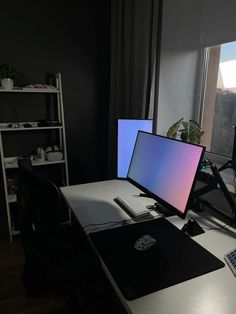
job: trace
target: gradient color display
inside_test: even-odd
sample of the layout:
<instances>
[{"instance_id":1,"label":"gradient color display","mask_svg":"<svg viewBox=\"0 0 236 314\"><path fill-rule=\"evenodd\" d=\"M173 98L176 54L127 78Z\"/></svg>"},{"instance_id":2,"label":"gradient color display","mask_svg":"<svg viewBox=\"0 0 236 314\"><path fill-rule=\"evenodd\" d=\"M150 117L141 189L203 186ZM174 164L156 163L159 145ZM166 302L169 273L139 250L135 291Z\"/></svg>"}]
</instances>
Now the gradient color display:
<instances>
[{"instance_id":1,"label":"gradient color display","mask_svg":"<svg viewBox=\"0 0 236 314\"><path fill-rule=\"evenodd\" d=\"M152 132L152 120L146 120L126 119L118 119L118 147L117 152L118 150L117 157L117 176L120 178L126 178L128 171L133 151L137 135L139 130L148 132Z\"/></svg>"},{"instance_id":2,"label":"gradient color display","mask_svg":"<svg viewBox=\"0 0 236 314\"><path fill-rule=\"evenodd\" d=\"M198 167L204 148L205 147L198 146L191 144L148 133L139 132L137 138L128 174L128 177L176 209L181 213L185 212L187 204Z\"/></svg>"}]
</instances>

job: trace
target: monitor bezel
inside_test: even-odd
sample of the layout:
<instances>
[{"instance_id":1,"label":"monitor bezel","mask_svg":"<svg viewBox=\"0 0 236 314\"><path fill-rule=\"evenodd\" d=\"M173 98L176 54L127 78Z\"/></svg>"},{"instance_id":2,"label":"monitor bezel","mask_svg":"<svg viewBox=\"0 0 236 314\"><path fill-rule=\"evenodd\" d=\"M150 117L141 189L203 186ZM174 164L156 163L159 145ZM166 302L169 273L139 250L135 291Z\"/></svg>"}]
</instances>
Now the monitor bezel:
<instances>
[{"instance_id":1,"label":"monitor bezel","mask_svg":"<svg viewBox=\"0 0 236 314\"><path fill-rule=\"evenodd\" d=\"M143 131L138 131L137 137L135 143L133 152L128 172L127 176L127 180L141 190L150 197L157 201L159 204L171 210L175 214L181 218L184 219L186 216L188 209L190 209L189 206L191 203L191 195L193 191L196 181L196 177L197 173L200 168L200 165L202 161L205 151L205 147L201 145L184 142L178 139L170 138L160 135ZM163 138L167 139L171 141L175 141L202 148L201 156L199 159L199 161L194 178L190 191L188 199L185 207L184 212L181 211L176 208L157 195L147 189L131 178L129 177L129 173L134 154L135 149L138 138L138 137L140 133L144 133Z\"/></svg>"}]
</instances>

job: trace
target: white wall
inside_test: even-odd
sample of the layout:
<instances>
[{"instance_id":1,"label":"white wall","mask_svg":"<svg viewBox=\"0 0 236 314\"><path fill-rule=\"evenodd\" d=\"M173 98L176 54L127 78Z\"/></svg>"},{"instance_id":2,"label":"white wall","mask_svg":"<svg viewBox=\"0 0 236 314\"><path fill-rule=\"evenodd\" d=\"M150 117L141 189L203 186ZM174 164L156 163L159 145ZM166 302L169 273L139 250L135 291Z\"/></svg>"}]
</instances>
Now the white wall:
<instances>
[{"instance_id":1,"label":"white wall","mask_svg":"<svg viewBox=\"0 0 236 314\"><path fill-rule=\"evenodd\" d=\"M182 117L186 119L192 118L196 119L196 108L199 104L200 98L199 70L202 57L202 48L224 42L236 40L236 0L231 0L163 0L163 15L162 38L159 92L158 106L157 129L158 134L166 135L168 127Z\"/></svg>"}]
</instances>

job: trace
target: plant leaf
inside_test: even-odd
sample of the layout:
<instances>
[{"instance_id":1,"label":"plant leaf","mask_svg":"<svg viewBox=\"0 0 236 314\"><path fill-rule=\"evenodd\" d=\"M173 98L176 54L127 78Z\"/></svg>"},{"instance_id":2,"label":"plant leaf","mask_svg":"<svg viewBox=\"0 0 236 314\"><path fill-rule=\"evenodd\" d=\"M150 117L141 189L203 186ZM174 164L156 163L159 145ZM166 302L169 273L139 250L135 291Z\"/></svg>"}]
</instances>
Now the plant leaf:
<instances>
[{"instance_id":1,"label":"plant leaf","mask_svg":"<svg viewBox=\"0 0 236 314\"><path fill-rule=\"evenodd\" d=\"M175 138L176 140L178 130L184 118L182 118L176 122L168 129L167 133L167 137L171 138Z\"/></svg>"}]
</instances>

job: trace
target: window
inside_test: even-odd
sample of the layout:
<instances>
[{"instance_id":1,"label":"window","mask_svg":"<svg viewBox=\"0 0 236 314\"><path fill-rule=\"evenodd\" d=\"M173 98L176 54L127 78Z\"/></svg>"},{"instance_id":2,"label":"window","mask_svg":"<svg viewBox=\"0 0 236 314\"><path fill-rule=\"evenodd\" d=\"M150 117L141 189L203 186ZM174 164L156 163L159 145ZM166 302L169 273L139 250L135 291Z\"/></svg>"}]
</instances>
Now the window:
<instances>
[{"instance_id":1,"label":"window","mask_svg":"<svg viewBox=\"0 0 236 314\"><path fill-rule=\"evenodd\" d=\"M205 132L202 138L202 144L206 146L208 151L231 159L233 147L234 131L234 125L236 125L236 41L224 44L207 48L206 53L207 62L204 89L202 121L202 128Z\"/></svg>"}]
</instances>

